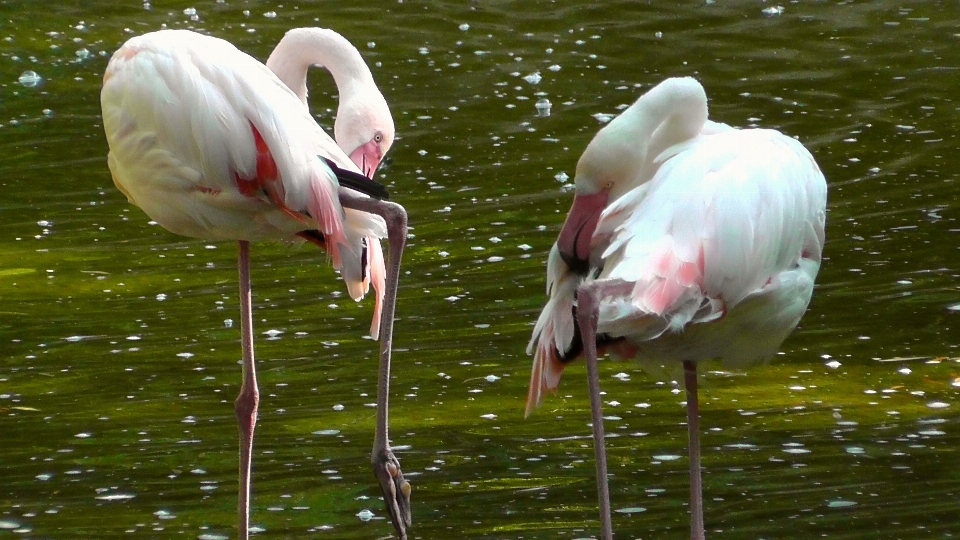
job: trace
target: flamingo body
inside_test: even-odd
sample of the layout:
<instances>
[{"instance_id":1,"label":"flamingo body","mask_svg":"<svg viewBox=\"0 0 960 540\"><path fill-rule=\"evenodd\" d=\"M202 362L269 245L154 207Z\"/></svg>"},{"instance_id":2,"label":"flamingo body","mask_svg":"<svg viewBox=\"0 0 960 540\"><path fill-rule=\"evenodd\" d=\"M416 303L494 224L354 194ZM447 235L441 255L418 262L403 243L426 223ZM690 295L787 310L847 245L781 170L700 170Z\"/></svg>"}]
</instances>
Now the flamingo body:
<instances>
[{"instance_id":1,"label":"flamingo body","mask_svg":"<svg viewBox=\"0 0 960 540\"><path fill-rule=\"evenodd\" d=\"M206 239L254 240L286 238L311 226L334 236L342 226L342 210L336 198L338 184L334 173L317 157L320 153L345 168L356 169L336 144L324 133L293 94L267 67L225 41L183 30L166 30L132 38L116 53L106 71L101 98L105 129L111 150L108 160L117 187L159 224L177 234ZM237 181L254 179L265 186L264 192L243 194ZM308 215L311 203L320 214L315 219Z\"/></svg>"},{"instance_id":2,"label":"flamingo body","mask_svg":"<svg viewBox=\"0 0 960 540\"><path fill-rule=\"evenodd\" d=\"M341 271L351 297L361 300L372 282L378 293L371 335L377 336L382 298L383 255L378 239L386 237L386 226L379 216L341 208L338 198L340 187L335 174L321 156L346 171L361 172L345 152L323 131L293 92L262 64L226 41L184 30L165 30L132 38L115 53L105 73L101 100L105 130L110 148L108 162L115 184L130 200L164 228L181 235L212 240L237 240L292 239L303 231L318 230L336 268Z\"/></svg>"},{"instance_id":3,"label":"flamingo body","mask_svg":"<svg viewBox=\"0 0 960 540\"><path fill-rule=\"evenodd\" d=\"M692 538L703 538L700 486L696 366L701 360L720 359L727 365L741 368L767 361L796 326L811 300L824 242L826 182L810 153L797 141L771 129L737 129L708 120L706 96L701 85L691 78L668 79L648 92L596 134L578 163L574 204L548 257L547 302L536 324L527 352L534 355L527 405L527 415L557 388L565 364L583 354L587 358L597 452L604 539L610 536L602 420L596 364L599 349L655 367L683 365L686 376L691 447Z\"/></svg>"},{"instance_id":4,"label":"flamingo body","mask_svg":"<svg viewBox=\"0 0 960 540\"><path fill-rule=\"evenodd\" d=\"M826 183L808 152L795 140L771 130L732 130L704 137L665 162L646 188L635 188L604 211L597 233L612 229L601 257L603 269L595 279L619 279L635 283L632 294L601 303L598 332L623 337L638 346L638 356L657 362L718 358L735 367L746 367L769 358L798 323L811 298L819 266L824 227Z\"/></svg>"},{"instance_id":5,"label":"flamingo body","mask_svg":"<svg viewBox=\"0 0 960 540\"><path fill-rule=\"evenodd\" d=\"M720 358L733 367L747 367L768 359L797 324L811 299L824 239L826 183L813 158L799 142L776 131L761 129L740 130L710 121L694 136L670 146L620 178L632 187L602 209L590 241L576 247L590 256L581 275L570 268L556 244L548 257L548 301L536 325L528 351L536 356L532 383L528 411L541 403L546 391L556 390L564 364L580 353L573 307L578 287L594 282L614 279L632 283L630 293L601 300L597 330L611 344L612 352L655 364Z\"/></svg>"}]
</instances>

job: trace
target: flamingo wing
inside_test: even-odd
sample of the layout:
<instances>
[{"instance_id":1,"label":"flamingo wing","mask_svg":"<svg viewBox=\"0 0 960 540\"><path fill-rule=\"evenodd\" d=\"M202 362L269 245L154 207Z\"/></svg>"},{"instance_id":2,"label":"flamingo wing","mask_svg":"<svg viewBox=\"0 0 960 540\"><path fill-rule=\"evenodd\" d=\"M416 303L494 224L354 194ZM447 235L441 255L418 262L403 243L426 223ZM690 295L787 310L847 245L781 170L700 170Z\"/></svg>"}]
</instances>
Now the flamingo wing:
<instances>
[{"instance_id":1,"label":"flamingo wing","mask_svg":"<svg viewBox=\"0 0 960 540\"><path fill-rule=\"evenodd\" d=\"M105 74L101 97L105 129L111 150L108 159L116 185L155 220L172 231L189 236L218 239L254 239L284 237L306 228L318 228L327 236L341 236L342 211L337 200L337 178L317 156L318 138L326 137L292 93L260 63L225 41L187 31L169 30L134 37L115 53Z\"/></svg>"},{"instance_id":2,"label":"flamingo wing","mask_svg":"<svg viewBox=\"0 0 960 540\"><path fill-rule=\"evenodd\" d=\"M810 299L824 240L826 181L810 154L798 141L771 130L724 130L701 136L665 160L655 176L643 189L628 193L605 210L598 231L612 230L602 256L602 270L596 279L618 279L635 284L631 295L601 302L598 331L624 337L639 345L670 334L667 344L694 360L718 356L741 366L770 355L799 320ZM745 337L704 343L685 335L688 346L678 344L680 332L689 332L693 325L725 319L740 304L746 305L720 327L730 326ZM714 348L727 341L734 343L728 349ZM745 338L757 341L750 347L743 344Z\"/></svg>"}]
</instances>

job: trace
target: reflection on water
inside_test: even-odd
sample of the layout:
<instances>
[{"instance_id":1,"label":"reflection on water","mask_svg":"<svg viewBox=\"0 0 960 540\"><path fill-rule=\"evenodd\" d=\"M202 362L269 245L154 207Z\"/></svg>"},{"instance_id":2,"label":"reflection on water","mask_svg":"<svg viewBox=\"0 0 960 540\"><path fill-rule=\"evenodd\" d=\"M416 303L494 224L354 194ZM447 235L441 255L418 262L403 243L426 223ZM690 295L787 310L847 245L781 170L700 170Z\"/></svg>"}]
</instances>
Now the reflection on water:
<instances>
[{"instance_id":1,"label":"reflection on water","mask_svg":"<svg viewBox=\"0 0 960 540\"><path fill-rule=\"evenodd\" d=\"M706 1L663 6L623 2L590 5L407 2L378 6L339 2L309 5L233 2L2 6L0 114L0 214L0 410L3 414L1 535L45 538L185 535L205 539L233 537L236 499L236 428L232 404L239 386L235 246L179 238L153 225L110 184L99 112L99 82L109 54L131 35L166 26L198 28L226 38L263 60L286 28L318 24L338 29L360 46L394 111L399 136L382 177L410 213L412 228L398 308L391 436L414 491L414 538L583 538L598 532L584 367L571 366L558 394L526 421L521 417L530 364L523 350L544 296L544 257L570 203L569 189L577 157L596 130L646 89L669 75L695 75L707 87L713 118L735 125L773 127L800 138L817 158L830 183L826 258L809 313L770 366L745 374L711 370L703 382L705 516L710 538L954 538L960 534L956 513L958 356L952 326L958 301L955 196L957 110L952 74L960 63L951 8L937 3L763 3ZM262 398L254 470L253 521L263 537L376 538L391 532L368 465L374 414L376 343L363 337L372 306L348 301L322 257L311 247L257 244L253 273ZM617 537L681 538L688 534L686 432L679 386L628 363L602 363ZM310 79L312 109L326 128L336 109L332 81L319 70Z\"/></svg>"}]
</instances>

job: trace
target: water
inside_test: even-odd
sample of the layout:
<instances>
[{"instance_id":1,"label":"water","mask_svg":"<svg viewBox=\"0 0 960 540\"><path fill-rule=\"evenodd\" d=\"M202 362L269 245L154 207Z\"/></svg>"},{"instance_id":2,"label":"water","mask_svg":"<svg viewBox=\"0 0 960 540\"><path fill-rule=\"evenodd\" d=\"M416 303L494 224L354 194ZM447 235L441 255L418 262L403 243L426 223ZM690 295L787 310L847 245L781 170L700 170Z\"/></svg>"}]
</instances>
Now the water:
<instances>
[{"instance_id":1,"label":"water","mask_svg":"<svg viewBox=\"0 0 960 540\"><path fill-rule=\"evenodd\" d=\"M2 413L0 537L233 537L236 499L236 429L232 404L239 386L235 245L182 239L152 224L111 185L99 113L99 85L108 57L128 36L163 27L204 29L263 59L288 27L316 25L336 28L361 47L394 112L399 136L381 177L410 212L412 228L397 312L391 434L406 475L414 485L414 538L586 538L598 533L587 396L582 362L568 369L561 391L526 421L522 415L530 362L523 350L543 299L544 257L570 204L569 186L578 155L602 123L667 75L695 75L710 95L711 117L735 125L773 127L800 138L816 156L830 184L825 261L809 312L770 367L743 374L712 367L702 385L705 514L709 538L778 538L907 539L956 538L958 420L957 288L957 138L955 7L949 3L682 2L671 6L625 2L592 5L408 2L377 6L336 1L315 5L207 1L169 4L89 2L80 7L28 2L1 6L0 217L0 409ZM262 395L254 468L253 522L263 537L377 538L391 534L368 463L374 420L376 343L364 338L372 306L350 302L322 257L311 247L260 243L252 250L257 349ZM674 382L642 372L632 363L603 362L615 531L623 538L685 538L688 525L683 396ZM328 128L337 105L331 79L319 71L311 76L311 108ZM17 79L28 70L41 74L44 84L30 87ZM537 115L540 99L551 102L550 116Z\"/></svg>"}]
</instances>

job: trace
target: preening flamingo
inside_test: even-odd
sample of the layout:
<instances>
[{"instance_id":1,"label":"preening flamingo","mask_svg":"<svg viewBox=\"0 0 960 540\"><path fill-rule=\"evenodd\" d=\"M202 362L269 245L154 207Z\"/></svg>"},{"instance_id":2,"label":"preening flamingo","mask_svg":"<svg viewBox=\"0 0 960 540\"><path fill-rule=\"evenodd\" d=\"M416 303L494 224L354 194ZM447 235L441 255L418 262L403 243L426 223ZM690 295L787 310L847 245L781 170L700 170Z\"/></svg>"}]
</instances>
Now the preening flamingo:
<instances>
[{"instance_id":1,"label":"preening flamingo","mask_svg":"<svg viewBox=\"0 0 960 540\"><path fill-rule=\"evenodd\" d=\"M707 98L701 85L692 78L671 78L657 85L597 133L577 163L574 202L547 260L547 302L537 322L527 352L534 355L526 414L541 404L546 393L556 389L566 363L582 355L587 363L596 456L603 539L612 538L597 360L598 350L655 365L682 365L687 398L691 487L691 538L704 539L700 468L697 362L718 358L730 367L748 367L768 360L798 323L811 299L824 241L826 181L811 155L799 142L774 130L734 128L707 120Z\"/></svg>"},{"instance_id":2,"label":"preening flamingo","mask_svg":"<svg viewBox=\"0 0 960 540\"><path fill-rule=\"evenodd\" d=\"M384 200L386 190L371 179L378 163L393 142L394 128L389 110L360 55L328 55L324 45L353 48L335 32L311 29L288 34L279 44L274 63L287 79L282 82L270 69L223 40L183 30L164 30L129 39L113 56L105 72L101 100L106 135L110 150L107 160L116 186L151 218L170 231L195 238L239 241L239 270L243 383L235 405L240 429L239 538L248 539L251 453L259 396L255 374L249 266L249 241L302 237L326 249L354 299L360 300L373 284L376 300L370 335L381 340L376 429L372 460L392 522L403 539L410 524L410 484L404 479L388 441L387 416L394 311L401 258L407 232L406 213L400 205ZM339 73L341 105L346 102L356 114L336 119L339 147L317 124L305 105L305 74L310 64L320 63ZM379 239L388 238L390 265L385 265ZM365 99L353 99L344 92L349 88ZM304 89L298 99L296 76L300 77ZM324 35L326 39L304 40L312 35ZM338 59L355 65L333 66Z\"/></svg>"}]
</instances>

